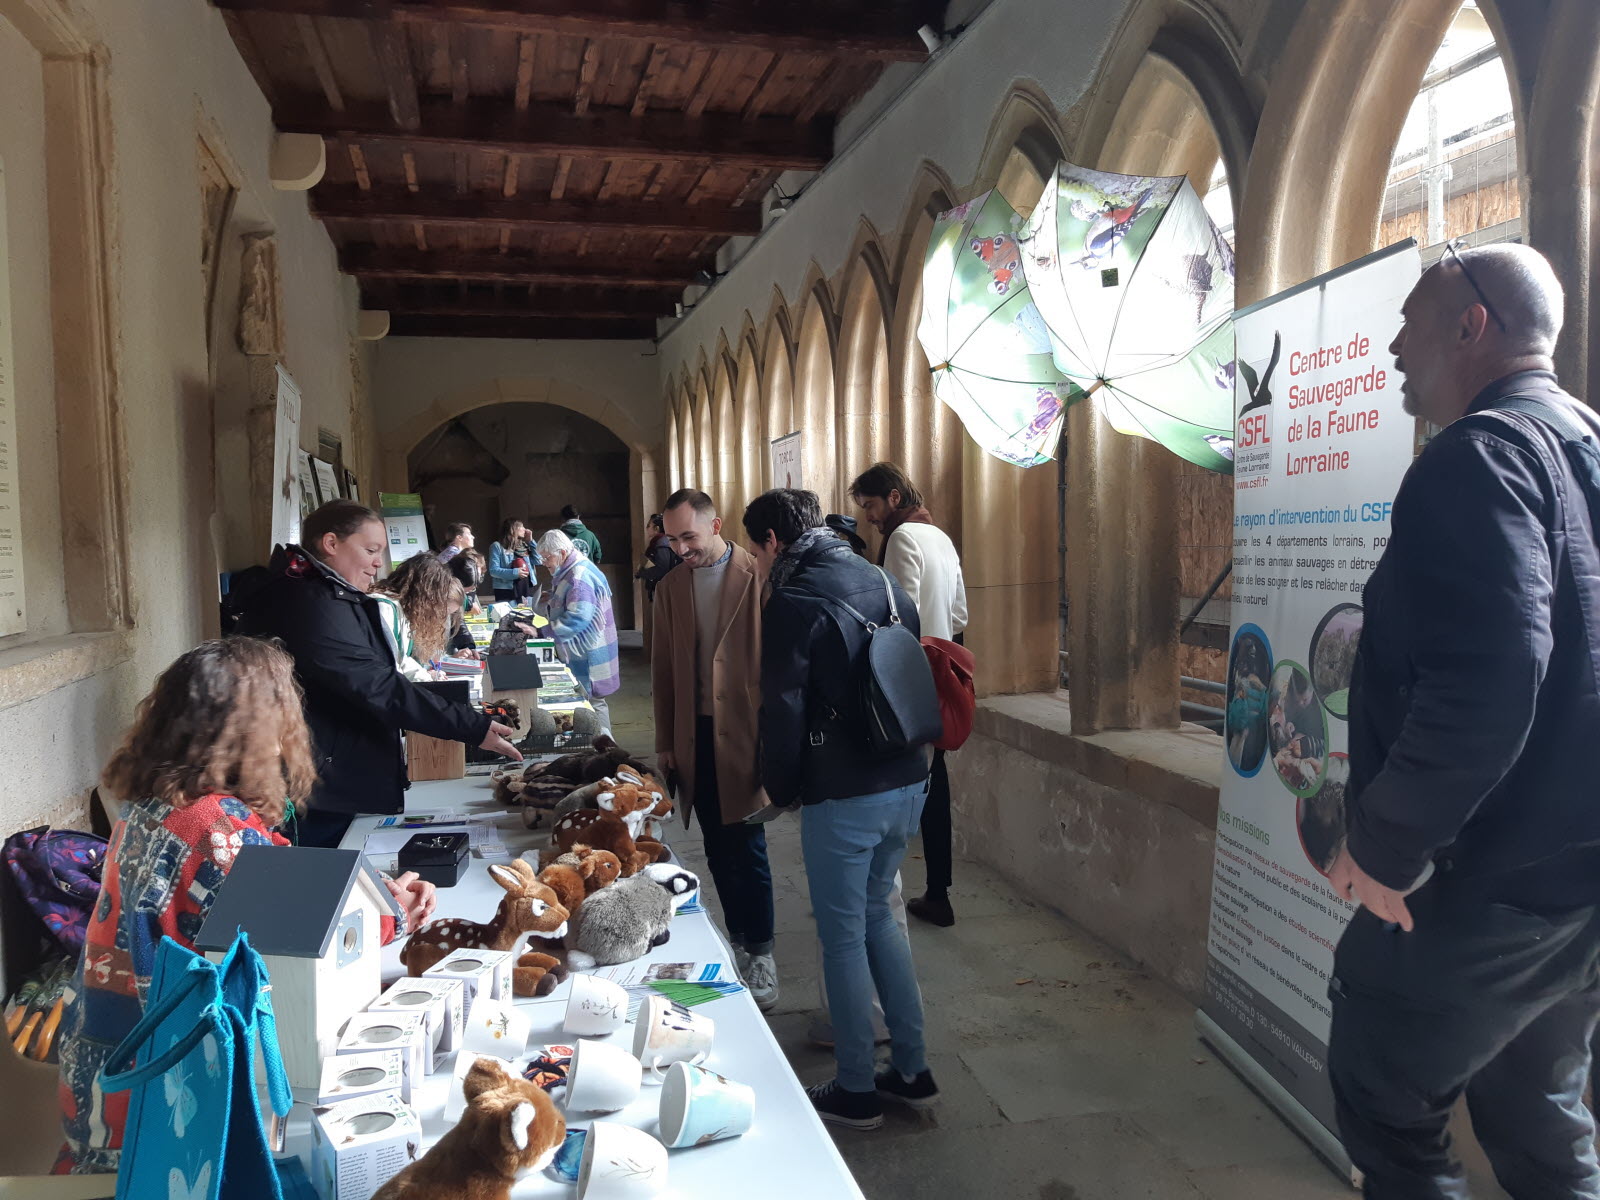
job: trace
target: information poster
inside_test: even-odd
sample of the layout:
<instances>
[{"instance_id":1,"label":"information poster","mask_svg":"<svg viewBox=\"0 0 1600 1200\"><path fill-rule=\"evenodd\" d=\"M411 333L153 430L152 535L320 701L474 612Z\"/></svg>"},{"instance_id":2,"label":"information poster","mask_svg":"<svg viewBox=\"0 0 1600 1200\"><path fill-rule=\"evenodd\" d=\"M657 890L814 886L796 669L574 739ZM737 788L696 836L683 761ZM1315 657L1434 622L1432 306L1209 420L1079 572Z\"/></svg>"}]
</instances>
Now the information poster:
<instances>
[{"instance_id":1,"label":"information poster","mask_svg":"<svg viewBox=\"0 0 1600 1200\"><path fill-rule=\"evenodd\" d=\"M1332 1159L1340 1161L1326 1066L1331 1007L1327 995L1333 949L1354 908L1328 886L1325 874L1343 843L1350 677L1363 618L1362 589L1388 540L1392 502L1413 455L1415 421L1402 410L1401 381L1388 348L1399 328L1401 304L1420 274L1419 252L1408 242L1237 314L1233 623L1227 675L1226 757L1218 818L1203 1032Z\"/></svg>"},{"instance_id":2,"label":"information poster","mask_svg":"<svg viewBox=\"0 0 1600 1200\"><path fill-rule=\"evenodd\" d=\"M801 457L801 434L797 432L771 440L772 488L804 488Z\"/></svg>"},{"instance_id":3,"label":"information poster","mask_svg":"<svg viewBox=\"0 0 1600 1200\"><path fill-rule=\"evenodd\" d=\"M287 371L280 365L277 370L271 533L273 545L298 543L300 535L302 481L298 446L302 396Z\"/></svg>"},{"instance_id":4,"label":"information poster","mask_svg":"<svg viewBox=\"0 0 1600 1200\"><path fill-rule=\"evenodd\" d=\"M337 472L333 464L319 458L312 458L312 463L315 474L319 503L324 504L341 498L341 491Z\"/></svg>"},{"instance_id":5,"label":"information poster","mask_svg":"<svg viewBox=\"0 0 1600 1200\"><path fill-rule=\"evenodd\" d=\"M300 501L300 512L303 519L319 506L314 468L311 456L308 451L297 449L298 474Z\"/></svg>"},{"instance_id":6,"label":"information poster","mask_svg":"<svg viewBox=\"0 0 1600 1200\"><path fill-rule=\"evenodd\" d=\"M14 345L9 280L9 248L6 218L5 166L0 162L0 636L18 633L27 629L22 553L20 500L15 419Z\"/></svg>"},{"instance_id":7,"label":"information poster","mask_svg":"<svg viewBox=\"0 0 1600 1200\"><path fill-rule=\"evenodd\" d=\"M427 535L420 495L385 493L379 492L380 511L386 527L389 548L388 553L391 569L407 559L428 550Z\"/></svg>"}]
</instances>

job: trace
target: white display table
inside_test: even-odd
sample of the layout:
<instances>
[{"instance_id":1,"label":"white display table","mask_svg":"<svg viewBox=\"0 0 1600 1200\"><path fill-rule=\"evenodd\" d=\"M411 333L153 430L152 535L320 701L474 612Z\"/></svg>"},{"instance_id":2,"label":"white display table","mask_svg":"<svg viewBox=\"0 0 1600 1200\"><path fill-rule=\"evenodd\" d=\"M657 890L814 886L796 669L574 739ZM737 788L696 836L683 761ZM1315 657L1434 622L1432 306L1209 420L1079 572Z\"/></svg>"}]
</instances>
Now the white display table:
<instances>
[{"instance_id":1,"label":"white display table","mask_svg":"<svg viewBox=\"0 0 1600 1200\"><path fill-rule=\"evenodd\" d=\"M678 1200L715 1200L721 1196L803 1197L807 1200L845 1200L862 1195L748 991L695 1008L716 1021L716 1041L707 1067L755 1089L757 1100L755 1127L743 1137L671 1152L666 1196ZM512 855L546 845L546 831L526 831L517 812L494 803L488 778L472 778L416 784L408 791L407 812L462 810L504 814L498 825ZM669 941L646 957L651 961L733 962L732 952L705 912L675 917ZM483 921L490 919L504 891L489 878L485 861L470 857L460 884L439 890L437 917L458 916ZM563 983L551 996L517 1001L532 1022L529 1048L575 1040L561 1031L569 984ZM446 1131L443 1112L451 1062L429 1077L415 1099L428 1146ZM623 1112L598 1118L633 1125L655 1136L660 1090L648 1072L639 1098ZM571 1197L576 1189L540 1174L523 1178L513 1192L514 1197ZM356 820L342 845L362 849L376 818ZM397 944L384 949L384 986L401 976ZM606 1039L631 1050L632 1024ZM590 1115L572 1114L568 1127L588 1127ZM374 854L374 864L388 870L393 854ZM295 1135L304 1136L304 1122L296 1121ZM562 1109L564 1089L552 1095Z\"/></svg>"}]
</instances>

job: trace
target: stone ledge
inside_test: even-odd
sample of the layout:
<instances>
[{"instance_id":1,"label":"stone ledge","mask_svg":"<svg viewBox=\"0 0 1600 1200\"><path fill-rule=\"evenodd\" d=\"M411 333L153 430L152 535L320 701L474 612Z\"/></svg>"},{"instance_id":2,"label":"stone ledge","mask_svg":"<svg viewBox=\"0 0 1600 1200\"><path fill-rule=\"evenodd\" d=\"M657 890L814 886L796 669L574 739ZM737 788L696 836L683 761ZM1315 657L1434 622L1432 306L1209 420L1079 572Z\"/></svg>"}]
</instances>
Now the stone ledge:
<instances>
[{"instance_id":1,"label":"stone ledge","mask_svg":"<svg viewBox=\"0 0 1600 1200\"><path fill-rule=\"evenodd\" d=\"M1123 790L1175 808L1212 830L1216 828L1223 750L1221 739L1209 732L1192 726L1171 730L1114 731L1085 736L1071 734L1070 708L1064 694L1037 693L989 697L978 702L974 730L1031 756L1070 769L1099 784Z\"/></svg>"},{"instance_id":2,"label":"stone ledge","mask_svg":"<svg viewBox=\"0 0 1600 1200\"><path fill-rule=\"evenodd\" d=\"M107 670L127 660L131 655L131 637L127 630L118 631L72 634L0 649L0 711L23 704L57 689Z\"/></svg>"}]
</instances>

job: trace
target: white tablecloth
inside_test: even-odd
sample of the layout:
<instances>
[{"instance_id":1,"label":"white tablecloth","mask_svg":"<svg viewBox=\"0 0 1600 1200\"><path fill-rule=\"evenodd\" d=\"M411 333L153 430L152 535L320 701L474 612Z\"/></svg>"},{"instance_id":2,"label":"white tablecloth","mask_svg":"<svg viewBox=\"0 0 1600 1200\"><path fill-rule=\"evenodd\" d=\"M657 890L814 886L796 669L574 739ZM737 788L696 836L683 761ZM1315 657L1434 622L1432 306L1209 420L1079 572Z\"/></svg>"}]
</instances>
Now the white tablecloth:
<instances>
[{"instance_id":1,"label":"white tablecloth","mask_svg":"<svg viewBox=\"0 0 1600 1200\"><path fill-rule=\"evenodd\" d=\"M753 1130L739 1138L671 1152L667 1190L662 1197L674 1200L711 1200L749 1195L775 1200L790 1196L811 1200L845 1200L862 1195L794 1075L761 1013L747 992L713 1001L696 1009L716 1021L716 1041L707 1067L754 1088L758 1100ZM494 803L487 778L417 784L408 792L407 812L458 810L501 813L503 840L513 856L545 843L545 834L526 831L518 814ZM733 962L732 952L706 913L676 917L669 941L646 957L652 961ZM488 877L486 861L469 857L461 883L439 891L438 916L461 916L482 921L490 919L504 891ZM560 1030L570 984L563 983L550 997L517 1001L532 1023L529 1048L574 1040ZM413 1098L429 1146L447 1129L442 1115L452 1063L446 1061ZM596 1118L627 1123L656 1135L660 1091L647 1072L639 1098L621 1113ZM514 1197L571 1197L575 1189L539 1174L523 1178L513 1192ZM384 985L404 974L398 962L398 944L384 949ZM358 819L343 846L359 849L376 819ZM632 1025L606 1039L631 1050ZM588 1127L590 1116L574 1113L568 1127ZM376 855L374 864L388 870L390 855ZM304 1123L297 1121L296 1135L304 1136ZM553 1093L561 1108L564 1090Z\"/></svg>"}]
</instances>

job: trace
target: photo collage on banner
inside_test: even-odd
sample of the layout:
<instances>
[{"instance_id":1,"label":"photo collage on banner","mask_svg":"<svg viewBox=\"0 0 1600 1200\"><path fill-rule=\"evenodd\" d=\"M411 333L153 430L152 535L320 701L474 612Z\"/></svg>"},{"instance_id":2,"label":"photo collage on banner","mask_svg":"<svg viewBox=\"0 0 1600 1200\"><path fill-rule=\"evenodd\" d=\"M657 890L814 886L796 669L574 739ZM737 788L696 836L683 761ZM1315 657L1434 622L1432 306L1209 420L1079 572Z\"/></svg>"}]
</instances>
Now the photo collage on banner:
<instances>
[{"instance_id":1,"label":"photo collage on banner","mask_svg":"<svg viewBox=\"0 0 1600 1200\"><path fill-rule=\"evenodd\" d=\"M1354 907L1332 891L1325 876L1343 842L1351 674L1362 625L1362 589L1388 541L1392 501L1413 458L1416 421L1402 410L1401 380L1389 348L1399 328L1402 302L1420 275L1420 258L1409 241L1237 313L1233 622L1226 680L1225 756L1217 831L1203 1032L1235 1066L1286 1105L1287 1116L1331 1158L1339 1159L1326 1063L1331 1011L1327 993L1334 947Z\"/></svg>"}]
</instances>

